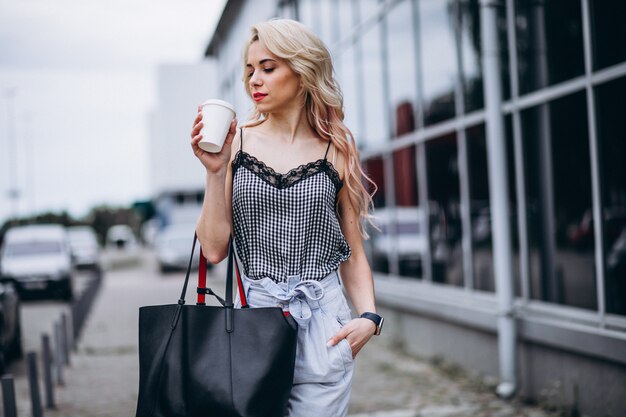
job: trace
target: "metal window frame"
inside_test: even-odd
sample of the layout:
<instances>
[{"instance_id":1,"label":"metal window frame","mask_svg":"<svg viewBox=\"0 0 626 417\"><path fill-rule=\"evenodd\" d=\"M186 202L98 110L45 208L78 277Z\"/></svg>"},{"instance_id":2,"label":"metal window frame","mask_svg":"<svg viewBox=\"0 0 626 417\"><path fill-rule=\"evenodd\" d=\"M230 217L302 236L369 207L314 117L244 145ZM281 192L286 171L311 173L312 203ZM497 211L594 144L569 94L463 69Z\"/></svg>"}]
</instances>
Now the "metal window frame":
<instances>
[{"instance_id":1,"label":"metal window frame","mask_svg":"<svg viewBox=\"0 0 626 417\"><path fill-rule=\"evenodd\" d=\"M586 94L590 153L592 198L593 216L596 227L594 227L595 243L595 258L596 284L599 326L602 328L606 327L605 282L604 270L605 272L604 241L603 233L604 229L601 211L602 204L598 154L597 123L595 109L595 95L594 88L591 82L591 76L593 72L592 61L590 20L590 16L588 0L581 0L583 27L583 42L585 66L585 86Z\"/></svg>"},{"instance_id":2,"label":"metal window frame","mask_svg":"<svg viewBox=\"0 0 626 417\"><path fill-rule=\"evenodd\" d=\"M465 290L475 290L476 286L474 262L473 231L472 233L470 171L468 153L468 142L466 130L457 128L456 133L457 149L459 192L461 215L463 279ZM464 92L465 78L462 47L462 30L460 18L459 1L452 2L454 9L453 26L457 71L454 85L455 113L455 118L465 114L465 101Z\"/></svg>"},{"instance_id":3,"label":"metal window frame","mask_svg":"<svg viewBox=\"0 0 626 417\"><path fill-rule=\"evenodd\" d=\"M422 265L422 279L426 282L433 282L432 254L432 250L430 238L431 234L430 219L430 206L428 197L429 193L427 171L426 148L425 143L415 143L416 155L416 171L420 205L424 213L425 223L425 235L427 235L425 256ZM424 101L423 74L421 65L422 59L421 18L419 9L418 0L410 0L412 11L412 18L414 42L415 51L414 56L415 61L414 65L416 73L416 95L417 103L415 111L416 132L420 131L424 126Z\"/></svg>"}]
</instances>

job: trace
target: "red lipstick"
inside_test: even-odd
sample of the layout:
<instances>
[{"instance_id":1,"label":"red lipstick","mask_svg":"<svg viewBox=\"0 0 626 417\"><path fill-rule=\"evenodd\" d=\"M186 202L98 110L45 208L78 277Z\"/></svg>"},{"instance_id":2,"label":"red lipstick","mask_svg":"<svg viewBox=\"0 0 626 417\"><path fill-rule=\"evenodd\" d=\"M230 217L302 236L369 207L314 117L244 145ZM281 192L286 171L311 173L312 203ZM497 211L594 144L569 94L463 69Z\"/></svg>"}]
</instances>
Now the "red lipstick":
<instances>
[{"instance_id":1,"label":"red lipstick","mask_svg":"<svg viewBox=\"0 0 626 417\"><path fill-rule=\"evenodd\" d=\"M254 100L258 102L260 101L268 95L266 94L256 92L258 93L254 93L253 96Z\"/></svg>"}]
</instances>

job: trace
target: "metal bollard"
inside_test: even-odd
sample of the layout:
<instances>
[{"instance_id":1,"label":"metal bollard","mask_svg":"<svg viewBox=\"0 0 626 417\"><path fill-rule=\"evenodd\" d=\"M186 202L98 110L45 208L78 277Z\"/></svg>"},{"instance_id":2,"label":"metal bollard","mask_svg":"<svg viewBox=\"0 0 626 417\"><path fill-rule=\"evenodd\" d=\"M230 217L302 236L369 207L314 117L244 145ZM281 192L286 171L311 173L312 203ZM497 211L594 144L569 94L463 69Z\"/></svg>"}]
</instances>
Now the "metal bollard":
<instances>
[{"instance_id":1,"label":"metal bollard","mask_svg":"<svg viewBox=\"0 0 626 417\"><path fill-rule=\"evenodd\" d=\"M53 387L52 366L52 358L50 344L50 339L47 334L43 334L42 337L43 364L44 370L44 378L46 398L46 408L51 409L55 407Z\"/></svg>"},{"instance_id":2,"label":"metal bollard","mask_svg":"<svg viewBox=\"0 0 626 417\"><path fill-rule=\"evenodd\" d=\"M68 312L68 325L69 329L67 330L68 340L68 347L69 345L68 351L73 352L71 351L76 352L76 341L74 335L74 326L75 328L73 312L74 313L73 305L72 305Z\"/></svg>"},{"instance_id":3,"label":"metal bollard","mask_svg":"<svg viewBox=\"0 0 626 417\"><path fill-rule=\"evenodd\" d=\"M66 366L70 364L69 350L69 346L68 325L67 316L64 311L61 316L61 327L62 333L61 331L62 340L63 362Z\"/></svg>"},{"instance_id":4,"label":"metal bollard","mask_svg":"<svg viewBox=\"0 0 626 417\"><path fill-rule=\"evenodd\" d=\"M56 322L54 324L55 350L54 355L55 362L56 380L57 384L62 386L64 385L63 372L63 358L62 347L60 323Z\"/></svg>"},{"instance_id":5,"label":"metal bollard","mask_svg":"<svg viewBox=\"0 0 626 417\"><path fill-rule=\"evenodd\" d=\"M32 417L43 417L43 412L41 402L41 398L39 388L37 366L37 360L35 352L29 352L27 356L28 356L28 374L31 398Z\"/></svg>"},{"instance_id":6,"label":"metal bollard","mask_svg":"<svg viewBox=\"0 0 626 417\"><path fill-rule=\"evenodd\" d=\"M4 417L17 417L17 411L15 393L14 385L14 381L12 375L6 375L2 376L1 381L2 387L3 407L4 413Z\"/></svg>"}]
</instances>

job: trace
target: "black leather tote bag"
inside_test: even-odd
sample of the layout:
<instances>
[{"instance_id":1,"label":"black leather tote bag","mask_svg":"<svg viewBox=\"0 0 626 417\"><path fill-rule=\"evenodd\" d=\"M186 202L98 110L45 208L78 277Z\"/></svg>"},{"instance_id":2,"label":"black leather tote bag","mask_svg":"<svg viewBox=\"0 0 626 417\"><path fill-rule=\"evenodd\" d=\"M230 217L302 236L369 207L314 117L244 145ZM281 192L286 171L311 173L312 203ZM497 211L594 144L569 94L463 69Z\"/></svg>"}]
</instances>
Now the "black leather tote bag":
<instances>
[{"instance_id":1,"label":"black leather tote bag","mask_svg":"<svg viewBox=\"0 0 626 417\"><path fill-rule=\"evenodd\" d=\"M234 259L232 237L230 238L225 301L214 294L210 288L198 287L198 294L210 294L218 299L222 306L205 306L202 297L196 305L185 305L185 296L197 239L194 235L191 257L182 292L177 304L145 306L139 308L139 392L136 417L285 417L287 401L292 388L297 339L297 323L279 307L248 308L242 288L239 270L236 270L243 308L233 308L233 267ZM201 274L205 274L206 261L201 253Z\"/></svg>"}]
</instances>

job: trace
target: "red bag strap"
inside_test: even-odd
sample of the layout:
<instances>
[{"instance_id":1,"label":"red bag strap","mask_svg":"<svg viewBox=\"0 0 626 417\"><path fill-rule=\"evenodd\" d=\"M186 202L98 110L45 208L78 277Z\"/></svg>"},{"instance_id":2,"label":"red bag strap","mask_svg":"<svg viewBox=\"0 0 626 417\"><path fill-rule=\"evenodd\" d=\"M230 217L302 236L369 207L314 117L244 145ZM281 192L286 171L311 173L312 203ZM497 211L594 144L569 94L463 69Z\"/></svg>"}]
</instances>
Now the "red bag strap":
<instances>
[{"instance_id":1,"label":"red bag strap","mask_svg":"<svg viewBox=\"0 0 626 417\"><path fill-rule=\"evenodd\" d=\"M198 275L198 289L206 289L207 260L203 254L202 248L200 248L199 268ZM204 292L198 291L197 298L197 305L205 305L205 297L206 293Z\"/></svg>"},{"instance_id":2,"label":"red bag strap","mask_svg":"<svg viewBox=\"0 0 626 417\"><path fill-rule=\"evenodd\" d=\"M210 294L215 296L224 304L220 298L211 291L211 289L206 287L207 264L208 260L203 256L202 248L200 248L199 270L198 271L197 305L206 305L205 300L205 295ZM236 275L239 294L242 308L247 308L249 307L245 293L241 276L237 260L234 254L234 248L231 236L229 249L231 252L231 256L229 256L229 262L231 257L232 257Z\"/></svg>"}]
</instances>

